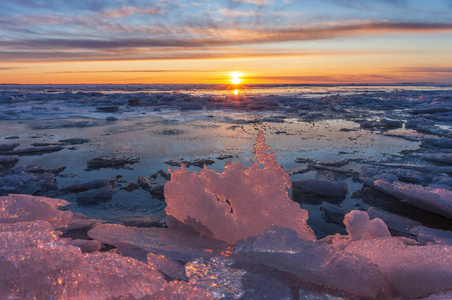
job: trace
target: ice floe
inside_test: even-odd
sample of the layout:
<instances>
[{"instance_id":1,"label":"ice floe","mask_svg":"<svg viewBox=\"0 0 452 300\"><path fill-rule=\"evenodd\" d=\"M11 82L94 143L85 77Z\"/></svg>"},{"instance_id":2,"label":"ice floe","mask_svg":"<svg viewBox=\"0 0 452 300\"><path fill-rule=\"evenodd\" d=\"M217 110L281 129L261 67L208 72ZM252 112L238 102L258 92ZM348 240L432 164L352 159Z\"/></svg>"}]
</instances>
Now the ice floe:
<instances>
[{"instance_id":1,"label":"ice floe","mask_svg":"<svg viewBox=\"0 0 452 300\"><path fill-rule=\"evenodd\" d=\"M439 214L448 218L452 218L452 191L447 189L428 187L406 183L395 180L375 179L374 181L372 179L363 181L378 190L388 194L419 208Z\"/></svg>"}]
</instances>

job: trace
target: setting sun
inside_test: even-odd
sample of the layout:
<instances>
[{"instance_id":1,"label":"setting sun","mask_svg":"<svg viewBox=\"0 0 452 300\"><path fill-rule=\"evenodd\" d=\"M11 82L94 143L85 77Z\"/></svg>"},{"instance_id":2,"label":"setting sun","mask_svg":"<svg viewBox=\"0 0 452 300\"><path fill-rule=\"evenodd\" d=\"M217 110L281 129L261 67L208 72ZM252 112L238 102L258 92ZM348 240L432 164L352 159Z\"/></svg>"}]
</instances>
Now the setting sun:
<instances>
[{"instance_id":1,"label":"setting sun","mask_svg":"<svg viewBox=\"0 0 452 300\"><path fill-rule=\"evenodd\" d=\"M237 85L241 83L244 80L240 78L244 75L242 73L238 72L231 72L230 74L229 72L229 76L232 78L230 80L232 84Z\"/></svg>"}]
</instances>

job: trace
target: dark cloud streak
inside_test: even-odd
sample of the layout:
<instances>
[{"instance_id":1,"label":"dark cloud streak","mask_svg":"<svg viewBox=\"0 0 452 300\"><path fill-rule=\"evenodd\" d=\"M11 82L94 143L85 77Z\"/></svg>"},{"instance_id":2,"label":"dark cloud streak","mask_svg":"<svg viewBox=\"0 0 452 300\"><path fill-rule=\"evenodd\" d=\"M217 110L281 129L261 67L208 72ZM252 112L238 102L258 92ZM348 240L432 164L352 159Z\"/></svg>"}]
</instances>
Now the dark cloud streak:
<instances>
[{"instance_id":1,"label":"dark cloud streak","mask_svg":"<svg viewBox=\"0 0 452 300\"><path fill-rule=\"evenodd\" d=\"M166 51L160 52L138 53L127 54L127 52L121 53L114 53L92 52L70 53L62 51L58 52L53 51L31 52L26 51L24 52L11 51L11 52L0 51L0 61L31 62L65 62L88 61L114 61L137 60L199 60L222 59L264 58L276 57L317 56L352 55L364 55L396 53L401 52L387 51L380 52L368 51L349 51L339 52L341 51L323 52L277 51L253 51L233 52L223 51L213 52L207 49L208 53L196 50L194 51Z\"/></svg>"},{"instance_id":2,"label":"dark cloud streak","mask_svg":"<svg viewBox=\"0 0 452 300\"><path fill-rule=\"evenodd\" d=\"M95 38L51 38L12 40L0 40L0 61L12 62L17 61L58 61L103 60L174 59L187 59L232 57L249 56L245 53L227 53L227 50L217 48L245 45L257 45L283 42L325 40L346 37L368 35L379 35L397 33L409 33L413 34L452 31L452 23L397 22L383 21L363 21L359 22L336 24L328 24L313 26L281 26L277 28L269 28L257 26L250 29L238 28L211 28L210 23L200 24L197 28L189 27L166 29L161 27L161 32L144 38L144 33L137 37L125 38L123 34L116 38L112 37L99 39ZM155 51L161 51L171 47L173 51L186 51L186 53L172 53L156 54ZM267 53L261 55L276 56L279 53ZM154 28L150 28L151 33Z\"/></svg>"},{"instance_id":3,"label":"dark cloud streak","mask_svg":"<svg viewBox=\"0 0 452 300\"><path fill-rule=\"evenodd\" d=\"M216 71L206 70L192 70L194 69L187 70L161 69L159 70L98 70L88 71L84 70L78 71L72 71L50 72L46 72L46 74L76 74L97 73L182 73L186 72L191 73L209 73L214 72Z\"/></svg>"},{"instance_id":4,"label":"dark cloud streak","mask_svg":"<svg viewBox=\"0 0 452 300\"><path fill-rule=\"evenodd\" d=\"M176 37L170 38L131 38L107 39L103 40L97 39L51 39L47 38L9 41L0 41L0 46L5 47L25 49L40 49L44 50L57 49L106 49L129 48L168 47L194 47L223 46L258 43L266 43L328 39L338 37L358 35L369 35L393 33L418 33L431 32L452 31L452 23L419 23L397 22L381 21L383 22L363 22L346 25L312 27L304 26L297 26L285 27L278 29L267 29L243 30L243 35L217 37L217 35L210 33L206 28L205 37L201 38L193 37L187 33L180 34L181 38ZM238 28L236 29L239 33L242 29Z\"/></svg>"},{"instance_id":5,"label":"dark cloud streak","mask_svg":"<svg viewBox=\"0 0 452 300\"><path fill-rule=\"evenodd\" d=\"M397 70L399 71L405 72L422 73L452 73L452 67L407 67L405 68L401 68Z\"/></svg>"}]
</instances>

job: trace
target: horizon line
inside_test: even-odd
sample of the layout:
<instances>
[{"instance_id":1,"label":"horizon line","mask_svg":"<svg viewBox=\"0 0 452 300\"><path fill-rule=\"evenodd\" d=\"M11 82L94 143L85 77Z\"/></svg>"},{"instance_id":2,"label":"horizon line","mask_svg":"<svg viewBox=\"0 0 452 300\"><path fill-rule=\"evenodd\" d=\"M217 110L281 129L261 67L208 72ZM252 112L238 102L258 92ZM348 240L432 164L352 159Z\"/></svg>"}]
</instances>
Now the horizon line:
<instances>
[{"instance_id":1,"label":"horizon line","mask_svg":"<svg viewBox=\"0 0 452 300\"><path fill-rule=\"evenodd\" d=\"M293 85L342 85L346 86L349 85L452 85L452 82L446 83L442 82L422 81L414 81L412 82L393 82L389 83L381 82L365 82L361 83L357 82L346 83L340 82L316 83L248 83L236 85L232 84L224 83L0 83L0 86L15 85L19 85L23 86L28 85L54 86L71 85L194 85L217 86L248 86L271 85L278 85L282 86Z\"/></svg>"}]
</instances>

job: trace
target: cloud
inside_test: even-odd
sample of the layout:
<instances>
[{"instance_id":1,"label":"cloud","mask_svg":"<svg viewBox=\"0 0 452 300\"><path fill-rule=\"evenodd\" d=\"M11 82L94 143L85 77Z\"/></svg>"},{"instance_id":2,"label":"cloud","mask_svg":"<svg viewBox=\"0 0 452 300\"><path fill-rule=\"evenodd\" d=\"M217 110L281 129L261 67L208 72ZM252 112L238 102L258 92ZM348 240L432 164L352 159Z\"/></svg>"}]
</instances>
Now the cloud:
<instances>
[{"instance_id":1,"label":"cloud","mask_svg":"<svg viewBox=\"0 0 452 300\"><path fill-rule=\"evenodd\" d=\"M225 29L197 28L192 32L200 37L195 37L189 34L193 28L180 28L180 33L166 38L148 38L144 37L132 38L88 39L78 39L74 38L66 39L45 38L39 39L30 39L7 41L0 41L0 47L7 47L16 49L49 50L65 49L69 50L78 49L106 49L129 48L178 47L195 47L224 46L259 43L267 43L329 39L347 36L384 34L393 33L420 33L431 32L452 31L452 23L414 23L382 21L378 22L367 21L348 24L342 24L322 26L289 26L277 28L238 29Z\"/></svg>"},{"instance_id":2,"label":"cloud","mask_svg":"<svg viewBox=\"0 0 452 300\"><path fill-rule=\"evenodd\" d=\"M244 4L249 4L259 6L264 6L268 5L272 3L272 1L266 0L228 0L230 6L235 7Z\"/></svg>"},{"instance_id":3,"label":"cloud","mask_svg":"<svg viewBox=\"0 0 452 300\"><path fill-rule=\"evenodd\" d=\"M218 12L222 15L232 17L252 17L256 16L263 15L262 13L254 11L240 11L228 9L220 9Z\"/></svg>"},{"instance_id":4,"label":"cloud","mask_svg":"<svg viewBox=\"0 0 452 300\"><path fill-rule=\"evenodd\" d=\"M423 73L452 73L452 67L407 67L405 68L399 68L398 71L404 72Z\"/></svg>"},{"instance_id":5,"label":"cloud","mask_svg":"<svg viewBox=\"0 0 452 300\"><path fill-rule=\"evenodd\" d=\"M271 3L271 1L265 0L233 0L233 2L240 3L253 4L259 6L267 5Z\"/></svg>"},{"instance_id":6,"label":"cloud","mask_svg":"<svg viewBox=\"0 0 452 300\"><path fill-rule=\"evenodd\" d=\"M298 50L291 51L275 50L262 50L254 48L215 48L217 47L198 49L200 48L170 48L155 50L148 50L124 49L106 52L102 51L88 51L78 52L56 51L41 51L37 52L29 51L0 51L0 61L19 62L49 62L72 61L113 61L136 60L198 60L221 59L248 59L282 57L300 57L350 55L362 55L387 54L400 53L391 51L385 52L363 51L333 51L327 52L323 51L301 52Z\"/></svg>"},{"instance_id":7,"label":"cloud","mask_svg":"<svg viewBox=\"0 0 452 300\"><path fill-rule=\"evenodd\" d=\"M392 82L396 78L382 74L356 74L354 75L334 75L304 76L259 76L253 77L253 80L266 83L303 83L326 84L339 84L362 83L377 83Z\"/></svg>"},{"instance_id":8,"label":"cloud","mask_svg":"<svg viewBox=\"0 0 452 300\"><path fill-rule=\"evenodd\" d=\"M209 72L207 73L215 72L217 71L205 70L201 70L187 69L183 70L171 69L166 69L152 70L146 69L144 70L91 70L69 71L47 72L45 73L48 74L69 74L76 73L74 74L96 73L186 73L184 72L191 73L201 73Z\"/></svg>"},{"instance_id":9,"label":"cloud","mask_svg":"<svg viewBox=\"0 0 452 300\"><path fill-rule=\"evenodd\" d=\"M126 6L128 7L113 8L109 9L105 12L100 14L101 16L109 18L114 18L129 17L133 15L138 14L157 15L161 13L161 9L156 7L142 7Z\"/></svg>"},{"instance_id":10,"label":"cloud","mask_svg":"<svg viewBox=\"0 0 452 300\"><path fill-rule=\"evenodd\" d=\"M377 1L373 0L326 0L327 2L331 2L337 5L338 5L351 8L361 9L365 8L369 9L378 6L383 6L388 4L392 6L401 7L406 7L407 3L406 0L381 0Z\"/></svg>"},{"instance_id":11,"label":"cloud","mask_svg":"<svg viewBox=\"0 0 452 300\"><path fill-rule=\"evenodd\" d=\"M24 61L43 60L50 61L59 59L80 60L89 60L98 59L102 60L141 59L162 59L183 56L187 58L202 56L220 56L238 57L246 54L226 53L220 48L244 45L256 45L285 42L300 41L322 40L364 35L377 35L397 33L423 33L452 31L452 23L397 22L385 21L368 21L341 23L324 23L308 26L283 26L273 27L260 25L248 27L224 24L217 24L208 18L197 23L187 22L178 27L166 27L157 23L153 26L135 28L109 23L98 25L107 31L112 30L101 37L97 35L87 38L79 38L74 35L67 38L40 38L13 40L0 40L0 61ZM91 17L80 21L89 24L93 21ZM268 53L262 55L277 55L277 53ZM164 54L156 52L166 50ZM174 53L180 50L186 53ZM114 34L119 31L123 34Z\"/></svg>"}]
</instances>

